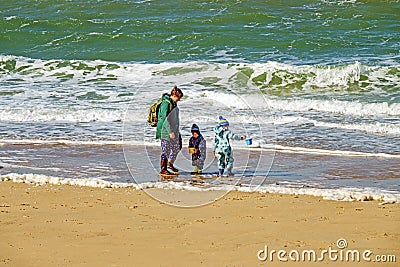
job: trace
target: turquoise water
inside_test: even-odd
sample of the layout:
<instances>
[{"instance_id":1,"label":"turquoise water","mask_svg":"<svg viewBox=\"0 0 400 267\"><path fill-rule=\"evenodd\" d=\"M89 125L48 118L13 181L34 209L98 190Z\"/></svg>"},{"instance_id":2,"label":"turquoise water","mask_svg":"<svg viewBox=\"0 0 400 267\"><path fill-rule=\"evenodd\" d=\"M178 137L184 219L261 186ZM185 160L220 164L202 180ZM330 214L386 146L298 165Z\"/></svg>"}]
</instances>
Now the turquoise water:
<instances>
[{"instance_id":1,"label":"turquoise water","mask_svg":"<svg viewBox=\"0 0 400 267\"><path fill-rule=\"evenodd\" d=\"M306 127L312 134L328 129L352 131L350 135L370 135L362 138L361 146L351 138L344 142L336 137L335 146L329 141L326 148L334 148L340 140L340 149L351 150L355 148L369 151L368 144L374 144L373 152L400 153L398 137L400 130L400 1L142 1L102 1L4 1L0 3L0 112L3 129L0 133L4 139L40 137L46 139L56 135L72 138L62 130L52 131L24 131L20 129L43 128L39 123L68 122L105 122L122 121L126 110L138 90L147 94L136 105L145 110L152 101L175 84L182 86L186 93L188 103L202 97L213 100L230 99L222 104L241 106L230 94L244 95L256 88L265 98L269 107L285 133L294 132L289 138L283 138L285 144L313 146L313 143L300 143L289 141L297 138L297 128ZM104 134L92 129L89 133L84 131L77 139L89 136L115 140L121 131ZM218 109L201 109L197 111L214 117ZM34 124L14 131L14 123L29 123ZM389 141L375 143L382 138ZM199 91L210 92L203 96ZM261 113L265 106L257 109ZM309 125L316 127L310 131Z\"/></svg>"},{"instance_id":2,"label":"turquoise water","mask_svg":"<svg viewBox=\"0 0 400 267\"><path fill-rule=\"evenodd\" d=\"M0 1L0 164L2 173L29 173L68 178L97 179L117 181L131 181L122 154L123 144L135 151L133 166L138 167L144 181L153 182L158 180L158 144L154 139L154 129L145 124L148 106L175 85L183 89L185 96L179 104L183 139L188 140L192 123L198 124L207 140L211 141L217 115L224 115L230 122L232 131L250 136L262 149L249 152L244 143L236 155L235 170L265 174L271 163L269 158L256 166L254 154L246 164L246 154L278 151L266 182L280 188L277 192L291 192L292 187L315 189L344 189L346 199L353 196L353 187L360 189L366 198L372 194L376 200L385 192L399 193L400 121L400 1L239 1L174 1L170 0L140 1L117 0L95 1L57 1ZM181 153L177 164L191 168L190 162L184 160L185 153ZM208 170L215 171L217 165L211 162ZM148 144L150 153L140 150Z\"/></svg>"},{"instance_id":3,"label":"turquoise water","mask_svg":"<svg viewBox=\"0 0 400 267\"><path fill-rule=\"evenodd\" d=\"M234 61L247 62L262 62L273 61L292 64L325 64L333 65L359 62L370 65L381 65L399 61L400 37L400 1L226 1L134 1L108 0L101 1L1 1L0 8L1 54L44 59L71 59L158 63L163 62L207 61L230 62Z\"/></svg>"},{"instance_id":4,"label":"turquoise water","mask_svg":"<svg viewBox=\"0 0 400 267\"><path fill-rule=\"evenodd\" d=\"M194 113L215 118L224 108L232 112L231 120L241 122L247 118L242 109L263 115L259 122L262 128L269 128L274 121L279 138L265 137L265 142L293 146L312 147L321 146L326 149L400 154L400 34L400 1L135 1L102 1L3 1L0 5L0 110L1 138L8 140L22 139L47 140L59 139L76 140L120 140L125 113L131 103L142 112L132 119L139 125L143 123L148 105L175 84L180 85L186 94L183 104L189 107L196 103ZM255 95L254 89L265 98L265 104L257 107L248 105L244 108L236 96ZM183 117L188 124L193 120L192 111L187 110ZM205 101L221 101L213 107L204 105ZM146 138L152 137L151 131Z\"/></svg>"}]
</instances>

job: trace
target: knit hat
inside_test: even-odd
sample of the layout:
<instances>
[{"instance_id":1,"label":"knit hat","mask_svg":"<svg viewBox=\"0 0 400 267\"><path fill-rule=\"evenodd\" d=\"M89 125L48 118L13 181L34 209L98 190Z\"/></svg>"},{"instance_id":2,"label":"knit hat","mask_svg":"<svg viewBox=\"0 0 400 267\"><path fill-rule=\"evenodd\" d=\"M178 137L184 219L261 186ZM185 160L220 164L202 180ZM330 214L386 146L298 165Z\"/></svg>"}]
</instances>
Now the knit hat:
<instances>
[{"instance_id":1,"label":"knit hat","mask_svg":"<svg viewBox=\"0 0 400 267\"><path fill-rule=\"evenodd\" d=\"M193 124L191 128L191 132L195 132L200 135L200 130L198 126L199 125Z\"/></svg>"},{"instance_id":2,"label":"knit hat","mask_svg":"<svg viewBox=\"0 0 400 267\"><path fill-rule=\"evenodd\" d=\"M219 125L221 126L225 126L229 125L229 123L223 116L219 116Z\"/></svg>"}]
</instances>

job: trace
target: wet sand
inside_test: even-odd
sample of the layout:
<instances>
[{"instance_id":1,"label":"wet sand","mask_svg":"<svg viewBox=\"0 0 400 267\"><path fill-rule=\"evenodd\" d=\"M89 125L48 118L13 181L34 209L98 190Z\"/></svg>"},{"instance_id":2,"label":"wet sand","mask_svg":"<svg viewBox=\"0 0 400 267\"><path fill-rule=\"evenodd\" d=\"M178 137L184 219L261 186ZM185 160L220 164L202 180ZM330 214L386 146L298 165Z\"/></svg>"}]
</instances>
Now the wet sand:
<instances>
[{"instance_id":1,"label":"wet sand","mask_svg":"<svg viewBox=\"0 0 400 267\"><path fill-rule=\"evenodd\" d=\"M74 186L49 185L39 186L9 182L0 182L0 265L17 266L211 266L277 266L283 265L308 266L330 265L335 266L397 266L400 259L400 204L379 205L376 201L360 202L343 202L322 200L318 197L287 195L231 192L221 199L206 206L194 208L179 208L166 205L155 200L144 192L131 189L104 189ZM312 262L306 261L294 262L286 255L287 262L279 261L276 254L264 261L260 261L256 255L267 246L269 251L274 250L296 251L315 250L319 258L322 250L332 249L345 252L349 250L372 251L368 259L375 260L376 255L395 255L397 263L366 262L362 257L359 262L333 261L326 254L322 262ZM339 250L336 243L341 237L347 241L347 247ZM197 192L190 192L195 199ZM261 251L261 258L266 255Z\"/></svg>"}]
</instances>

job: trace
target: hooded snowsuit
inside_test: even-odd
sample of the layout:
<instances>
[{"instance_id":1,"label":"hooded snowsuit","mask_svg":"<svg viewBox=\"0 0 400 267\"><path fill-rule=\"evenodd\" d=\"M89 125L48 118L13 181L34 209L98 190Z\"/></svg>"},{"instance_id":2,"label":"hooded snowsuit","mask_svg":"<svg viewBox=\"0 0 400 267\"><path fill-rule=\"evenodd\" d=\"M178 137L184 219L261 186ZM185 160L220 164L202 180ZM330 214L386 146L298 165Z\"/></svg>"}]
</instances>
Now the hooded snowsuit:
<instances>
[{"instance_id":1,"label":"hooded snowsuit","mask_svg":"<svg viewBox=\"0 0 400 267\"><path fill-rule=\"evenodd\" d=\"M213 143L213 153L214 151L218 160L219 169L223 169L227 168L230 172L232 170L234 161L233 156L233 152L230 144L230 140L241 140L241 136L233 134L229 129L225 129L223 126L219 125L214 128L215 137Z\"/></svg>"},{"instance_id":2,"label":"hooded snowsuit","mask_svg":"<svg viewBox=\"0 0 400 267\"><path fill-rule=\"evenodd\" d=\"M196 166L201 170L203 169L205 160L206 158L206 141L201 134L198 137L198 138L191 137L189 141L189 147L193 147L197 149L198 152L194 154L192 154L192 166Z\"/></svg>"}]
</instances>

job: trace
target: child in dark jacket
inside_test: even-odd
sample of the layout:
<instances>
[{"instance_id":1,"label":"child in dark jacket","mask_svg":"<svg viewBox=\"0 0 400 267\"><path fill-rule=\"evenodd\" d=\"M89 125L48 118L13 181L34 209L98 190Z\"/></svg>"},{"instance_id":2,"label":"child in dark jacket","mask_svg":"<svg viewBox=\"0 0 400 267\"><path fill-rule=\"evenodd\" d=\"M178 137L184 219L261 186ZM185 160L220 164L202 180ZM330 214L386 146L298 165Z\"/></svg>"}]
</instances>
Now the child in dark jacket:
<instances>
[{"instance_id":1,"label":"child in dark jacket","mask_svg":"<svg viewBox=\"0 0 400 267\"><path fill-rule=\"evenodd\" d=\"M195 124L193 124L191 128L192 137L190 138L189 143L189 151L192 155L192 165L194 168L194 170L192 174L202 174L202 169L203 171L204 164L206 157L206 141L201 134L200 131L199 127Z\"/></svg>"}]
</instances>

